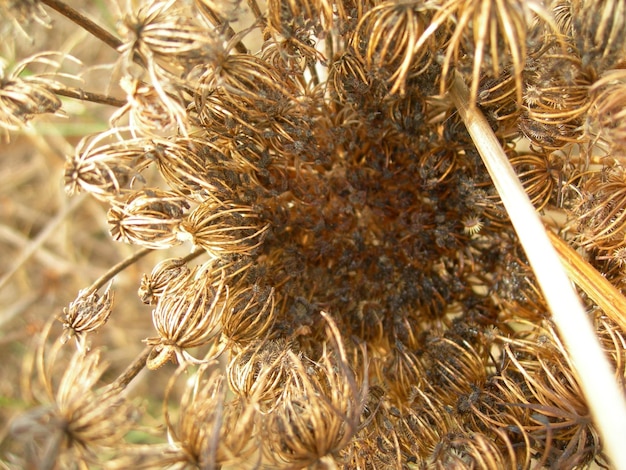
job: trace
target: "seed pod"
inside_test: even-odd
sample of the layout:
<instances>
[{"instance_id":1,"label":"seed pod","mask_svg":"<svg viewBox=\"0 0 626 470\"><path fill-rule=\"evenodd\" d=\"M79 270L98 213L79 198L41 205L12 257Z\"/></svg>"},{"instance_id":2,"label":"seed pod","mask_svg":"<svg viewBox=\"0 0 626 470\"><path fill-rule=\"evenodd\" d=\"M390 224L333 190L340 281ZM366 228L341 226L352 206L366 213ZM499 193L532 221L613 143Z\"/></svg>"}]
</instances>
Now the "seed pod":
<instances>
[{"instance_id":1,"label":"seed pod","mask_svg":"<svg viewBox=\"0 0 626 470\"><path fill-rule=\"evenodd\" d=\"M108 223L112 226L110 230L112 236L115 240L138 245L153 249L166 249L181 243L177 236L177 228L184 216L184 212L189 206L182 197L175 193L154 188L141 190L130 195L124 203L114 203L108 212Z\"/></svg>"}]
</instances>

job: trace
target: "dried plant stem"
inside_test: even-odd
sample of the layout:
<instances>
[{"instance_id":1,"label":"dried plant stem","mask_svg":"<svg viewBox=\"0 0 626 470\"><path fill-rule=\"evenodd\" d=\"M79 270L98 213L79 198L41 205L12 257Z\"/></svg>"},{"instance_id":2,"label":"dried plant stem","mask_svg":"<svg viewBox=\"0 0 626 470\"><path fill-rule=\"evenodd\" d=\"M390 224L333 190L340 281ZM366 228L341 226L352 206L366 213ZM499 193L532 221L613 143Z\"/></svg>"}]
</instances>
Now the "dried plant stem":
<instances>
[{"instance_id":1,"label":"dried plant stem","mask_svg":"<svg viewBox=\"0 0 626 470\"><path fill-rule=\"evenodd\" d=\"M147 360L152 350L151 346L145 348L126 369L115 381L110 384L108 388L112 391L116 392L120 392L145 368Z\"/></svg>"},{"instance_id":2,"label":"dried plant stem","mask_svg":"<svg viewBox=\"0 0 626 470\"><path fill-rule=\"evenodd\" d=\"M61 89L54 89L55 94L84 101L88 101L96 103L108 105L116 107L121 107L127 104L126 100L116 98L105 95L85 91L80 89L68 88Z\"/></svg>"},{"instance_id":3,"label":"dried plant stem","mask_svg":"<svg viewBox=\"0 0 626 470\"><path fill-rule=\"evenodd\" d=\"M58 0L41 0L42 3L48 6L61 14L87 31L111 47L116 50L122 45L122 41L117 38L94 22L76 10L72 8L63 2Z\"/></svg>"},{"instance_id":4,"label":"dried plant stem","mask_svg":"<svg viewBox=\"0 0 626 470\"><path fill-rule=\"evenodd\" d=\"M626 332L626 298L604 277L579 254L572 248L560 237L551 231L547 231L550 239L560 257L563 264L569 276L607 315L612 320L619 325L622 330Z\"/></svg>"},{"instance_id":5,"label":"dried plant stem","mask_svg":"<svg viewBox=\"0 0 626 470\"><path fill-rule=\"evenodd\" d=\"M507 211L541 287L555 323L565 343L572 362L581 379L580 383L592 415L601 435L606 453L616 468L626 468L626 448L623 441L626 434L626 402L585 311L537 214L491 128L483 115L469 99L469 90L457 72L450 90L450 95L472 138L488 170Z\"/></svg>"},{"instance_id":6,"label":"dried plant stem","mask_svg":"<svg viewBox=\"0 0 626 470\"><path fill-rule=\"evenodd\" d=\"M144 248L126 258L111 268L99 278L88 288L88 292L95 292L102 287L111 279L116 275L149 253L154 250L149 248Z\"/></svg>"}]
</instances>

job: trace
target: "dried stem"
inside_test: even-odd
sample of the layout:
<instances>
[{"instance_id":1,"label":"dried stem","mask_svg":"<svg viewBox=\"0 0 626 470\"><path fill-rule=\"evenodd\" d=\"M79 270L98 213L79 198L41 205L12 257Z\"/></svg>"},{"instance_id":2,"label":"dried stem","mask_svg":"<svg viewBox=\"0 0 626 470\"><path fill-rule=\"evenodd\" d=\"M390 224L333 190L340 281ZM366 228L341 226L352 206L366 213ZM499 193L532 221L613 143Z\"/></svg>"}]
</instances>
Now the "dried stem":
<instances>
[{"instance_id":1,"label":"dried stem","mask_svg":"<svg viewBox=\"0 0 626 470\"><path fill-rule=\"evenodd\" d=\"M50 7L81 27L108 45L112 48L116 50L124 43L120 40L91 20L76 10L72 8L63 2L58 0L41 0L42 3Z\"/></svg>"},{"instance_id":2,"label":"dried stem","mask_svg":"<svg viewBox=\"0 0 626 470\"><path fill-rule=\"evenodd\" d=\"M108 105L116 107L121 107L127 104L126 100L116 98L104 95L85 91L81 89L69 88L64 88L60 89L54 89L55 94L84 101L88 101L96 103Z\"/></svg>"},{"instance_id":3,"label":"dried stem","mask_svg":"<svg viewBox=\"0 0 626 470\"><path fill-rule=\"evenodd\" d=\"M112 267L92 284L87 291L90 292L95 292L102 287L111 279L116 275L149 253L153 251L153 250L149 248L145 248L133 254Z\"/></svg>"},{"instance_id":4,"label":"dried stem","mask_svg":"<svg viewBox=\"0 0 626 470\"><path fill-rule=\"evenodd\" d=\"M120 392L143 370L146 365L146 362L153 347L149 346L143 350L127 368L115 381L110 384L108 388L113 391Z\"/></svg>"},{"instance_id":5,"label":"dried stem","mask_svg":"<svg viewBox=\"0 0 626 470\"><path fill-rule=\"evenodd\" d=\"M614 286L592 266L585 260L580 255L555 233L548 231L548 234L569 276L612 320L618 324L623 331L626 331L626 298L620 293L618 289Z\"/></svg>"},{"instance_id":6,"label":"dried stem","mask_svg":"<svg viewBox=\"0 0 626 470\"><path fill-rule=\"evenodd\" d=\"M450 90L451 97L488 170L522 244L539 283L558 329L563 338L572 362L581 379L581 386L605 446L606 453L616 468L626 468L626 448L623 444L623 438L626 434L626 403L623 395L617 384L611 367L601 348L588 317L537 214L507 158L498 140L482 113L469 102L469 90L457 72Z\"/></svg>"}]
</instances>

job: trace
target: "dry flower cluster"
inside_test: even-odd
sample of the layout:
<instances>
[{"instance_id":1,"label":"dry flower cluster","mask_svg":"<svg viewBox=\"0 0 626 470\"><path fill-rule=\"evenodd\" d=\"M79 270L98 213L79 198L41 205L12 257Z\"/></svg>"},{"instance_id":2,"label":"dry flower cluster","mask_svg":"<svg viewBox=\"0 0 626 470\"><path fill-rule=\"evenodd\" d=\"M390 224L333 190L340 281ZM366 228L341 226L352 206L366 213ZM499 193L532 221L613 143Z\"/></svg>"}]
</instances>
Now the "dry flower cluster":
<instances>
[{"instance_id":1,"label":"dry flower cluster","mask_svg":"<svg viewBox=\"0 0 626 470\"><path fill-rule=\"evenodd\" d=\"M55 8L117 51L111 82L127 95L123 100L88 88L74 70L78 62L65 52L44 51L16 62L0 61L0 126L7 140L44 114L61 114L68 97L116 107L104 132L83 137L65 163L65 188L69 196L87 192L106 208L111 238L140 249L84 290L63 312L55 312L27 356L24 380L31 409L14 417L3 445L4 468L491 468L581 468L612 465L572 364L496 190L448 91L454 77L462 76L469 89L469 107L483 113L536 209L574 257L572 263L608 280L618 292L626 289L626 6L625 0L277 0L240 2L149 0L111 5L118 30L113 35L59 0L0 0L0 30L19 34L51 24L47 11ZM154 249L162 253L161 261L137 283L140 299L152 313L154 331L138 358L116 379L100 359L115 351L91 346L91 337L123 314L125 299L115 295L114 277ZM586 290L580 294L621 389L626 377L624 312ZM153 395L163 400L161 424L152 423L126 394L131 382L165 372L171 378ZM127 437L137 428L155 438L137 443Z\"/></svg>"}]
</instances>

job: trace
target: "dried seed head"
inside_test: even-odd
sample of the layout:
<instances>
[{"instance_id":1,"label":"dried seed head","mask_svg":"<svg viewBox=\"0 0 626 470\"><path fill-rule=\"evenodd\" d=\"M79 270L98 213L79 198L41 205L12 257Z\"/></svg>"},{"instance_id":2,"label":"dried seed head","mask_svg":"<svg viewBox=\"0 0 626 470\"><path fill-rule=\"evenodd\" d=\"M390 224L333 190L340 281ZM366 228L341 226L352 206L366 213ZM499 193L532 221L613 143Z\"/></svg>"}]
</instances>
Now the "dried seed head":
<instances>
[{"instance_id":1,"label":"dried seed head","mask_svg":"<svg viewBox=\"0 0 626 470\"><path fill-rule=\"evenodd\" d=\"M149 276L144 275L142 279L138 294L142 302L146 304L156 304L159 298L167 291L171 294L177 291L184 286L186 279L190 276L190 271L183 259L178 258L174 259L167 259L160 262L155 266Z\"/></svg>"},{"instance_id":2,"label":"dried seed head","mask_svg":"<svg viewBox=\"0 0 626 470\"><path fill-rule=\"evenodd\" d=\"M184 349L208 345L220 334L220 322L228 301L228 288L224 283L225 278L224 271L216 272L210 264L206 269L195 268L187 275L183 285L177 284L171 293L168 289L158 298L156 307L152 313L153 322L159 336L145 340L149 346L153 346L153 351L147 362L148 369L156 369L171 359L179 363L200 362L188 353Z\"/></svg>"},{"instance_id":3,"label":"dried seed head","mask_svg":"<svg viewBox=\"0 0 626 470\"><path fill-rule=\"evenodd\" d=\"M119 127L120 123L124 122L124 117L127 117L127 125L132 132L141 136L161 136L172 133L178 124L178 116L175 111L163 101L157 89L134 77L125 76L120 79L120 87L126 92L127 104L115 112L110 120L111 127Z\"/></svg>"},{"instance_id":4,"label":"dried seed head","mask_svg":"<svg viewBox=\"0 0 626 470\"><path fill-rule=\"evenodd\" d=\"M134 60L137 56L148 69L161 67L157 61L161 61L171 67L180 67L184 64L188 71L193 64L203 63L211 57L211 53L215 46L216 38L202 25L195 21L194 12L187 3L176 2L171 0L153 1L148 4L141 5L137 10L125 15L118 24L118 31L124 43L118 51ZM164 66L162 72L167 71Z\"/></svg>"},{"instance_id":5,"label":"dried seed head","mask_svg":"<svg viewBox=\"0 0 626 470\"><path fill-rule=\"evenodd\" d=\"M127 192L133 179L141 170L149 144L146 140L134 138L123 138L122 129L113 129L103 133L83 138L76 148L75 154L66 160L65 169L65 190L70 196L81 191L86 191L97 198L105 200L109 200Z\"/></svg>"},{"instance_id":6,"label":"dried seed head","mask_svg":"<svg viewBox=\"0 0 626 470\"><path fill-rule=\"evenodd\" d=\"M238 344L244 344L264 338L270 328L274 323L276 318L274 290L269 288L264 289L257 285L253 285L242 290L232 289L229 304L222 318L222 333L228 340Z\"/></svg>"},{"instance_id":7,"label":"dried seed head","mask_svg":"<svg viewBox=\"0 0 626 470\"><path fill-rule=\"evenodd\" d=\"M351 440L357 432L367 393L367 382L358 386L356 375L349 366L336 324L328 315L324 314L329 324L328 333L335 345L335 349L331 351L325 348L321 358L317 361L310 361L291 352L288 353L292 365L285 387L285 398L275 410L268 416L267 425L271 437L267 442L268 449L276 463L292 466L305 466L323 462L334 463L334 458Z\"/></svg>"},{"instance_id":8,"label":"dried seed head","mask_svg":"<svg viewBox=\"0 0 626 470\"><path fill-rule=\"evenodd\" d=\"M23 434L24 438L37 440L41 437L48 441L44 449L37 457L43 459L38 463L37 468L56 468L55 463L65 468L70 467L78 462L85 466L100 466L99 457L115 448L119 449L124 437L133 423L133 410L130 404L115 390L105 387L98 388L97 385L108 366L100 362L100 351L96 350L88 352L76 350L69 363L64 364L64 371L58 384L54 383L52 375L57 354L39 358L44 367L40 370L40 379L47 395L45 399L51 405L45 404L15 419L12 425L12 430L15 435Z\"/></svg>"},{"instance_id":9,"label":"dried seed head","mask_svg":"<svg viewBox=\"0 0 626 470\"><path fill-rule=\"evenodd\" d=\"M621 71L615 74L617 75L614 80L602 87L602 83L607 83L604 79L599 80L593 87L594 91L594 98L591 106L589 110L590 129L593 134L598 134L591 137L607 143L613 149L622 153L626 148L626 75Z\"/></svg>"},{"instance_id":10,"label":"dried seed head","mask_svg":"<svg viewBox=\"0 0 626 470\"><path fill-rule=\"evenodd\" d=\"M114 203L108 212L108 223L112 226L110 230L112 236L115 240L138 245L153 249L167 249L180 243L177 237L177 228L184 216L184 212L189 206L182 197L175 193L154 188L133 192L124 203Z\"/></svg>"},{"instance_id":11,"label":"dried seed head","mask_svg":"<svg viewBox=\"0 0 626 470\"><path fill-rule=\"evenodd\" d=\"M430 20L428 11L420 1L401 2L387 1L376 6L367 12L360 21L352 39L352 46L357 56L368 72L378 75L389 83L390 87L389 94L397 93L404 94L406 86L406 82L409 77L415 77L428 68L437 47L434 43L434 36L430 36L422 47L415 48L417 41L425 32Z\"/></svg>"},{"instance_id":12,"label":"dried seed head","mask_svg":"<svg viewBox=\"0 0 626 470\"><path fill-rule=\"evenodd\" d=\"M110 292L111 284L110 282L102 296L90 289L85 289L80 291L78 297L70 303L68 307L63 309L63 318L59 320L63 323L64 332L61 340L64 344L72 337L76 337L77 343L80 349L85 349L85 339L86 333L95 331L104 325L107 321L112 311L113 299L113 294Z\"/></svg>"},{"instance_id":13,"label":"dried seed head","mask_svg":"<svg viewBox=\"0 0 626 470\"><path fill-rule=\"evenodd\" d=\"M289 348L283 340L269 340L248 344L240 352L233 356L228 365L227 370L228 382L231 390L240 397L248 402L256 403L262 413L269 413L280 403L286 381L292 366L290 358L288 354Z\"/></svg>"},{"instance_id":14,"label":"dried seed head","mask_svg":"<svg viewBox=\"0 0 626 470\"><path fill-rule=\"evenodd\" d=\"M61 66L61 62L66 59L78 61L69 55L63 56L57 53L42 53L27 58L14 65L10 72L5 72L6 64L0 57L0 127L7 131L14 131L22 129L35 115L46 114L64 115L61 111L61 102L54 91L65 87L56 78L61 75L57 73L23 74L26 69L34 67L53 67L57 69Z\"/></svg>"},{"instance_id":15,"label":"dried seed head","mask_svg":"<svg viewBox=\"0 0 626 470\"><path fill-rule=\"evenodd\" d=\"M262 235L270 226L262 225L257 214L250 207L232 204L219 205L209 200L195 208L180 225L179 238L184 239L190 238L196 246L203 248L212 256L216 258L230 254L248 254L262 243Z\"/></svg>"},{"instance_id":16,"label":"dried seed head","mask_svg":"<svg viewBox=\"0 0 626 470\"><path fill-rule=\"evenodd\" d=\"M227 388L219 369L212 363L200 367L197 373L187 381L187 386L180 401L177 405L178 417L174 423L170 415L170 410L166 407L166 419L168 427L168 437L173 449L164 455L164 461L171 464L188 465L197 468L221 468L222 466L242 469L257 468L253 463L258 463L260 447L258 428L256 424L257 413L253 404L244 403L238 400L227 402L226 397ZM175 379L179 377L180 372L173 376L168 391Z\"/></svg>"}]
</instances>

